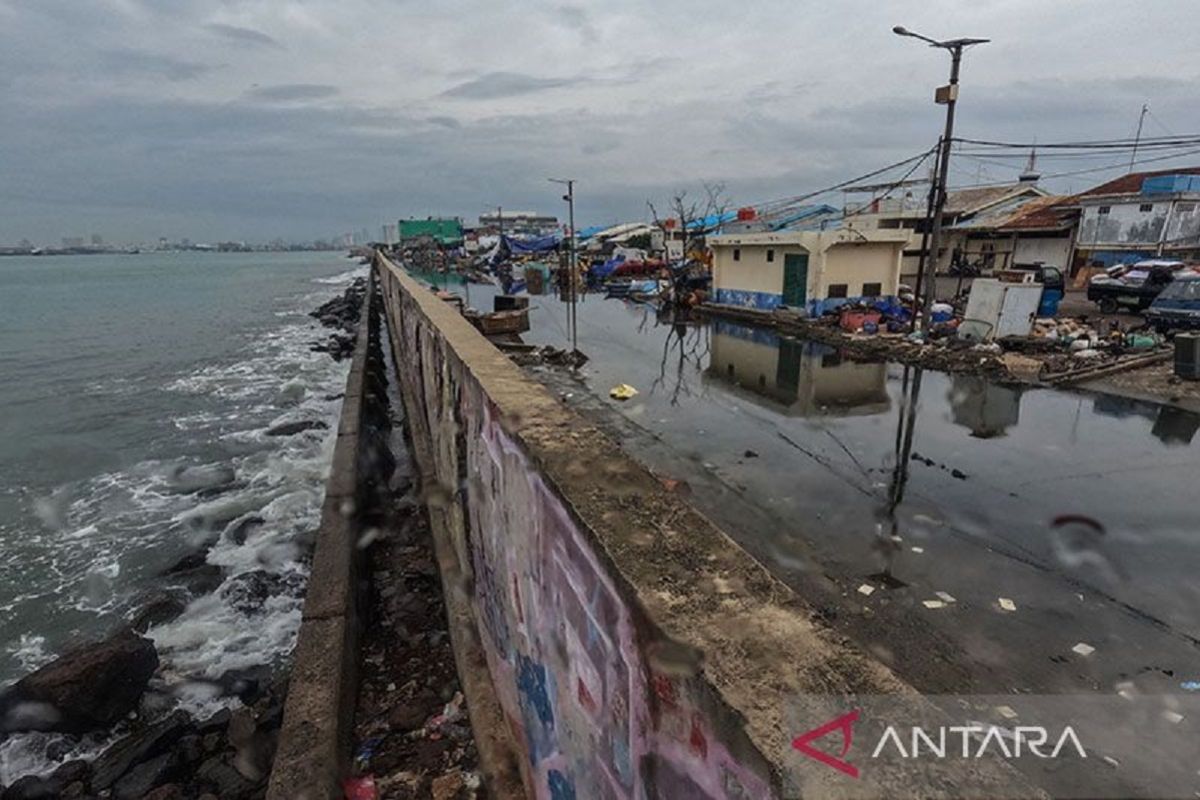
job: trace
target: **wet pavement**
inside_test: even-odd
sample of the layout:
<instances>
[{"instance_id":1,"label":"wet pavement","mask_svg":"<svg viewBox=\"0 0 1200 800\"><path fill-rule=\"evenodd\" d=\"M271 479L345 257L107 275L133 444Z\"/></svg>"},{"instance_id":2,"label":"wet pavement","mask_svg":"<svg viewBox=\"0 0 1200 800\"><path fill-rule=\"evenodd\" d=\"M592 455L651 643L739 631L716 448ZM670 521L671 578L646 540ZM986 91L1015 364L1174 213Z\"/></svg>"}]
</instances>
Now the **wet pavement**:
<instances>
[{"instance_id":1,"label":"wet pavement","mask_svg":"<svg viewBox=\"0 0 1200 800\"><path fill-rule=\"evenodd\" d=\"M717 319L708 324L667 324L648 306L590 296L578 305L579 346L591 359L578 379L552 367L534 373L622 442L624 448L663 477L684 482L693 502L779 577L797 589L827 623L859 642L923 692L1110 692L1127 680L1145 691L1167 692L1200 677L1200 586L1194 579L1200 559L1192 492L1200 416L1179 409L1101 395L997 386L980 379L842 359L832 348ZM554 296L532 297L530 343L567 344L566 309ZM640 393L626 403L609 399L608 390L619 382L633 385ZM490 310L489 287L470 286L472 306ZM1085 657L1072 649L1082 642L1095 650Z\"/></svg>"}]
</instances>

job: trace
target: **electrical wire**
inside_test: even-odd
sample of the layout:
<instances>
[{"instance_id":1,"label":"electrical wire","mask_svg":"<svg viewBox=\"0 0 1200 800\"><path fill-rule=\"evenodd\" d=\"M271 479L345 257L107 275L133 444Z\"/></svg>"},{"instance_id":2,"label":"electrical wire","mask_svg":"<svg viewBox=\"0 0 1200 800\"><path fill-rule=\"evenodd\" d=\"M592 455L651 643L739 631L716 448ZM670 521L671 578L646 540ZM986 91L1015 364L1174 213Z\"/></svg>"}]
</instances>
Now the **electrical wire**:
<instances>
[{"instance_id":1,"label":"electrical wire","mask_svg":"<svg viewBox=\"0 0 1200 800\"><path fill-rule=\"evenodd\" d=\"M749 204L756 208L775 207L786 207L804 202L811 199L843 189L868 179L907 165L914 162L920 162L927 158L937 149L936 145L927 150L904 160L842 182L827 188L801 195Z\"/></svg>"}]
</instances>

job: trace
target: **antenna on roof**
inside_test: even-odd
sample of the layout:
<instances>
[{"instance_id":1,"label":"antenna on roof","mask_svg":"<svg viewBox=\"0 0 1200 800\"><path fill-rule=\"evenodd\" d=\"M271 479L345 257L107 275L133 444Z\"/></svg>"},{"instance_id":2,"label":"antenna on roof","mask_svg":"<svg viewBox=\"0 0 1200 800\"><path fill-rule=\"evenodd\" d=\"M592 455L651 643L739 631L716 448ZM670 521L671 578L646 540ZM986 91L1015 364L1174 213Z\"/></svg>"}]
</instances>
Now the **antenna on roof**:
<instances>
[{"instance_id":1,"label":"antenna on roof","mask_svg":"<svg viewBox=\"0 0 1200 800\"><path fill-rule=\"evenodd\" d=\"M1036 171L1036 143L1031 149L1025 168L1018 178L1019 183L1036 184L1041 177L1040 173Z\"/></svg>"},{"instance_id":2,"label":"antenna on roof","mask_svg":"<svg viewBox=\"0 0 1200 800\"><path fill-rule=\"evenodd\" d=\"M1145 117L1149 111L1149 107L1148 102L1143 104L1140 115L1131 156L1128 173L1132 173L1134 166Z\"/></svg>"}]
</instances>

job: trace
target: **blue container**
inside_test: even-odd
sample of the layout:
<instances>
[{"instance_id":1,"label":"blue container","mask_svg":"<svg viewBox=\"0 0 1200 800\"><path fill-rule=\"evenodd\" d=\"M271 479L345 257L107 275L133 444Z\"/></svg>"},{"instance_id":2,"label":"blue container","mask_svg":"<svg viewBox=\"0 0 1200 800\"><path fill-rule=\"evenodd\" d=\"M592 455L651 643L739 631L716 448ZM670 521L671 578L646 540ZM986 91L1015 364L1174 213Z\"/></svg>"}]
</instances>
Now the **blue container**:
<instances>
[{"instance_id":1,"label":"blue container","mask_svg":"<svg viewBox=\"0 0 1200 800\"><path fill-rule=\"evenodd\" d=\"M1063 292L1059 290L1043 290L1040 300L1038 310L1038 316L1043 318L1057 316L1059 305L1063 297Z\"/></svg>"}]
</instances>

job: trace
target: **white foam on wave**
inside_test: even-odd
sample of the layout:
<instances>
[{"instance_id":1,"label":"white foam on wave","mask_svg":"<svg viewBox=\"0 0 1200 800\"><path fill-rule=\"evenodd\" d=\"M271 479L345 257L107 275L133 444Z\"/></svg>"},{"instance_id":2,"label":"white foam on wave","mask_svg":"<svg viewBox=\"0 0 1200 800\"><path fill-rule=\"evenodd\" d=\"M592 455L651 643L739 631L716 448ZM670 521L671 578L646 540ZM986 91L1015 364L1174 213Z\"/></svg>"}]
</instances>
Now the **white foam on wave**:
<instances>
[{"instance_id":1,"label":"white foam on wave","mask_svg":"<svg viewBox=\"0 0 1200 800\"><path fill-rule=\"evenodd\" d=\"M182 451L173 462L150 460L65 487L36 503L43 528L24 532L21 549L0 555L0 563L36 562L56 578L54 588L14 599L14 604L52 603L73 613L98 616L98 626L130 612L132 597L156 583L151 565L171 562L157 552L175 553L215 540L206 561L222 568L225 582L216 592L192 600L178 619L148 631L159 651L163 676L179 707L202 716L238 701L216 695L205 682L232 670L277 662L291 652L299 626L307 571L303 548L307 536L318 526L349 364L309 350L310 343L326 332L306 316L307 308L291 312L293 319L246 342L232 363L204 365L159 384L166 391L213 398L206 406L162 423L194 440L211 454L215 443L228 442L230 455L219 462L195 459ZM46 745L63 737L31 734L10 737L0 745L0 782L54 769L44 755ZM260 570L282 577L293 589L269 596L256 608L237 607L221 590L237 583L241 575ZM52 659L54 650L36 630L5 646L6 655L24 671ZM265 437L265 430L280 420L320 420L328 427L288 437ZM198 496L186 480L223 471L233 474L211 497ZM105 742L86 740L72 745L70 757L86 756ZM346 283L365 273L362 268L318 281L323 284ZM242 543L233 540L229 531L258 517L262 523L246 526ZM330 299L326 288L318 302Z\"/></svg>"},{"instance_id":2,"label":"white foam on wave","mask_svg":"<svg viewBox=\"0 0 1200 800\"><path fill-rule=\"evenodd\" d=\"M313 279L314 283L329 285L335 285L348 284L361 277L366 277L367 273L367 266L363 265L333 276L331 276Z\"/></svg>"}]
</instances>

